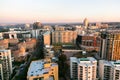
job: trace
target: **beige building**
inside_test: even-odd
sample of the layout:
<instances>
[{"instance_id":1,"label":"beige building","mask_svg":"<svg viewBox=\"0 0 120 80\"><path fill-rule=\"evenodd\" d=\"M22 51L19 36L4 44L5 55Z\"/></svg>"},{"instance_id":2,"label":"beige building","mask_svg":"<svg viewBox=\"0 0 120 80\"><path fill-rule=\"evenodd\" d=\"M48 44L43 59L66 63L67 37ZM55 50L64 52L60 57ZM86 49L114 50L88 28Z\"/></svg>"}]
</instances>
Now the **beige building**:
<instances>
[{"instance_id":1,"label":"beige building","mask_svg":"<svg viewBox=\"0 0 120 80\"><path fill-rule=\"evenodd\" d=\"M37 60L39 61L32 61L28 70L27 76L27 80L58 80L58 65L56 63L52 63L49 61L41 60Z\"/></svg>"},{"instance_id":2,"label":"beige building","mask_svg":"<svg viewBox=\"0 0 120 80\"><path fill-rule=\"evenodd\" d=\"M22 61L26 58L24 58L27 54L26 49L23 47L20 48L20 49L13 51L12 50L13 57L14 55L14 60L17 61Z\"/></svg>"},{"instance_id":3,"label":"beige building","mask_svg":"<svg viewBox=\"0 0 120 80\"><path fill-rule=\"evenodd\" d=\"M51 30L52 30L52 27L50 25L46 25L42 27L44 28L42 29Z\"/></svg>"},{"instance_id":4,"label":"beige building","mask_svg":"<svg viewBox=\"0 0 120 80\"><path fill-rule=\"evenodd\" d=\"M73 80L96 80L96 76L97 70L96 72L97 68L97 60L92 57L82 58L71 57L70 60L70 78Z\"/></svg>"},{"instance_id":5,"label":"beige building","mask_svg":"<svg viewBox=\"0 0 120 80\"><path fill-rule=\"evenodd\" d=\"M76 42L77 32L75 31L71 31L66 30L62 31L56 31L52 32L52 44L57 43L75 43Z\"/></svg>"},{"instance_id":6,"label":"beige building","mask_svg":"<svg viewBox=\"0 0 120 80\"><path fill-rule=\"evenodd\" d=\"M8 43L9 43L8 39L3 39L5 40L0 40L0 47L2 47L6 49L8 48Z\"/></svg>"},{"instance_id":7,"label":"beige building","mask_svg":"<svg viewBox=\"0 0 120 80\"><path fill-rule=\"evenodd\" d=\"M64 31L65 29L65 27L64 26L60 26L56 25L55 27L55 31Z\"/></svg>"},{"instance_id":8,"label":"beige building","mask_svg":"<svg viewBox=\"0 0 120 80\"><path fill-rule=\"evenodd\" d=\"M99 74L100 80L120 80L120 60L116 61L110 61L100 60L99 63Z\"/></svg>"},{"instance_id":9,"label":"beige building","mask_svg":"<svg viewBox=\"0 0 120 80\"><path fill-rule=\"evenodd\" d=\"M86 30L89 24L88 19L86 17L83 22L83 24L85 28Z\"/></svg>"},{"instance_id":10,"label":"beige building","mask_svg":"<svg viewBox=\"0 0 120 80\"><path fill-rule=\"evenodd\" d=\"M34 38L28 38L28 40L27 38L25 42L22 42L18 44L18 48L24 47L26 49L31 50L29 49L34 49L36 45L37 40Z\"/></svg>"},{"instance_id":11,"label":"beige building","mask_svg":"<svg viewBox=\"0 0 120 80\"><path fill-rule=\"evenodd\" d=\"M44 45L50 45L51 43L51 35L50 31L48 31L43 34Z\"/></svg>"}]
</instances>

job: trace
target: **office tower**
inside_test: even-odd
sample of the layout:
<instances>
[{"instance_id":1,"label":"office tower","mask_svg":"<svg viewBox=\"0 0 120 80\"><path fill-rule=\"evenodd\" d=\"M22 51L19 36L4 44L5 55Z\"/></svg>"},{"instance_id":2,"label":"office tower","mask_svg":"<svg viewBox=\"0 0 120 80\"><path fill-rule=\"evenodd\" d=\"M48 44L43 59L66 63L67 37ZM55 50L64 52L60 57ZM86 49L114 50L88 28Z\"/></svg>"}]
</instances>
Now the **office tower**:
<instances>
[{"instance_id":1,"label":"office tower","mask_svg":"<svg viewBox=\"0 0 120 80\"><path fill-rule=\"evenodd\" d=\"M99 54L102 59L113 60L119 60L120 58L120 33L114 32L104 32L106 33L102 33L101 36L101 43L100 54Z\"/></svg>"},{"instance_id":2,"label":"office tower","mask_svg":"<svg viewBox=\"0 0 120 80\"><path fill-rule=\"evenodd\" d=\"M96 72L97 68L97 60L96 60L93 58L92 57L82 58L71 57L70 60L70 75L71 79L76 80L96 80L96 74L97 70Z\"/></svg>"},{"instance_id":3,"label":"office tower","mask_svg":"<svg viewBox=\"0 0 120 80\"><path fill-rule=\"evenodd\" d=\"M99 63L99 74L100 80L120 80L120 61L119 60L117 61L110 61L100 60Z\"/></svg>"},{"instance_id":4,"label":"office tower","mask_svg":"<svg viewBox=\"0 0 120 80\"><path fill-rule=\"evenodd\" d=\"M56 31L52 32L52 44L57 43L74 43L75 45L77 34L77 32L75 31L63 30L65 31Z\"/></svg>"},{"instance_id":5,"label":"office tower","mask_svg":"<svg viewBox=\"0 0 120 80\"><path fill-rule=\"evenodd\" d=\"M85 26L85 30L87 28L89 23L88 24L88 20L89 19L85 18L83 24Z\"/></svg>"},{"instance_id":6,"label":"office tower","mask_svg":"<svg viewBox=\"0 0 120 80\"><path fill-rule=\"evenodd\" d=\"M27 76L27 80L58 80L58 65L56 63L52 63L48 60L39 60L35 61L32 61L28 70Z\"/></svg>"},{"instance_id":7,"label":"office tower","mask_svg":"<svg viewBox=\"0 0 120 80\"><path fill-rule=\"evenodd\" d=\"M11 54L11 50L0 49L0 80L9 80L11 76L12 72L12 67Z\"/></svg>"}]
</instances>

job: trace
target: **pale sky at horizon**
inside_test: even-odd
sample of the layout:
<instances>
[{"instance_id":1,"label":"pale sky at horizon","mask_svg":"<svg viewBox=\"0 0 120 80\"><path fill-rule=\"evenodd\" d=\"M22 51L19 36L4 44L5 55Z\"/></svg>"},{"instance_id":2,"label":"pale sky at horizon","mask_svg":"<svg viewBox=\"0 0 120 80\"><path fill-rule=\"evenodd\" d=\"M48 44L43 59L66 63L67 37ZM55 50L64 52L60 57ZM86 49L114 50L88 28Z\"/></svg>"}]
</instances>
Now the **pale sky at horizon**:
<instances>
[{"instance_id":1,"label":"pale sky at horizon","mask_svg":"<svg viewBox=\"0 0 120 80\"><path fill-rule=\"evenodd\" d=\"M87 19L91 22L120 22L120 0L0 0L0 23L32 23L36 21L39 21L45 23L50 22L54 23L55 22L82 22L84 18L89 18Z\"/></svg>"}]
</instances>

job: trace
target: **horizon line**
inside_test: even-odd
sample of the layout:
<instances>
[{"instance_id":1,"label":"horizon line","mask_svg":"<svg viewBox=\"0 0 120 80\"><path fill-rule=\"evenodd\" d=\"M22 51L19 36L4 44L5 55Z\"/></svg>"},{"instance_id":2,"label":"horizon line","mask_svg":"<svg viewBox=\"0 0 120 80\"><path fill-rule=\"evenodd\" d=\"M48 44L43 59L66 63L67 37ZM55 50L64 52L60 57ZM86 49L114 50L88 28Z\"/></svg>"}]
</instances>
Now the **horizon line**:
<instances>
[{"instance_id":1,"label":"horizon line","mask_svg":"<svg viewBox=\"0 0 120 80\"><path fill-rule=\"evenodd\" d=\"M73 23L71 24L76 23L80 23L80 24L84 22L61 22L63 21L57 22L45 22L39 21L35 21L33 22L0 22L0 24L33 24L35 22L41 22L43 24L51 24L60 23L58 24L63 23L69 24L68 23L70 24ZM94 21L92 22L88 22L91 23L120 23L120 21Z\"/></svg>"}]
</instances>

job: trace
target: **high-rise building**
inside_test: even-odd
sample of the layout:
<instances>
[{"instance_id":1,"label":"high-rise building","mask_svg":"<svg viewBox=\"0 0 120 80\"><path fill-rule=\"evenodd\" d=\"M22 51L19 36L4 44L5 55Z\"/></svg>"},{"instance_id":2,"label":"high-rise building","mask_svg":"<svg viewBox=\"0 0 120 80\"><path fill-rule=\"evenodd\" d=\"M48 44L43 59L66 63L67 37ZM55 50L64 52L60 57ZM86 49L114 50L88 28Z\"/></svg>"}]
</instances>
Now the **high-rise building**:
<instances>
[{"instance_id":1,"label":"high-rise building","mask_svg":"<svg viewBox=\"0 0 120 80\"><path fill-rule=\"evenodd\" d=\"M75 43L76 42L77 32L75 31L63 30L65 31L56 31L52 32L52 44L57 43Z\"/></svg>"},{"instance_id":2,"label":"high-rise building","mask_svg":"<svg viewBox=\"0 0 120 80\"><path fill-rule=\"evenodd\" d=\"M35 61L32 61L28 70L27 76L27 80L58 80L58 65L55 63L53 63L47 60L46 61L44 60L39 60Z\"/></svg>"},{"instance_id":3,"label":"high-rise building","mask_svg":"<svg viewBox=\"0 0 120 80\"><path fill-rule=\"evenodd\" d=\"M42 28L42 24L40 22L36 22L34 23L33 24L33 29L41 29Z\"/></svg>"},{"instance_id":4,"label":"high-rise building","mask_svg":"<svg viewBox=\"0 0 120 80\"><path fill-rule=\"evenodd\" d=\"M48 31L44 33L43 36L44 45L50 45L51 43L51 33L52 32Z\"/></svg>"},{"instance_id":5,"label":"high-rise building","mask_svg":"<svg viewBox=\"0 0 120 80\"><path fill-rule=\"evenodd\" d=\"M97 68L97 60L96 60L93 58L92 57L82 58L71 57L70 60L70 75L71 79L76 80L96 80L96 74L97 70L96 72Z\"/></svg>"},{"instance_id":6,"label":"high-rise building","mask_svg":"<svg viewBox=\"0 0 120 80\"><path fill-rule=\"evenodd\" d=\"M86 28L87 28L89 23L88 24L88 20L89 19L85 18L83 24L85 27Z\"/></svg>"},{"instance_id":7,"label":"high-rise building","mask_svg":"<svg viewBox=\"0 0 120 80\"><path fill-rule=\"evenodd\" d=\"M99 63L99 74L100 80L120 80L120 61L110 61L100 60Z\"/></svg>"},{"instance_id":8,"label":"high-rise building","mask_svg":"<svg viewBox=\"0 0 120 80\"><path fill-rule=\"evenodd\" d=\"M0 49L0 80L10 80L10 79L12 72L12 67L11 54L11 50Z\"/></svg>"},{"instance_id":9,"label":"high-rise building","mask_svg":"<svg viewBox=\"0 0 120 80\"><path fill-rule=\"evenodd\" d=\"M101 36L101 43L100 54L99 54L102 59L113 60L120 60L120 33L112 32L105 32L107 33L102 33Z\"/></svg>"}]
</instances>

